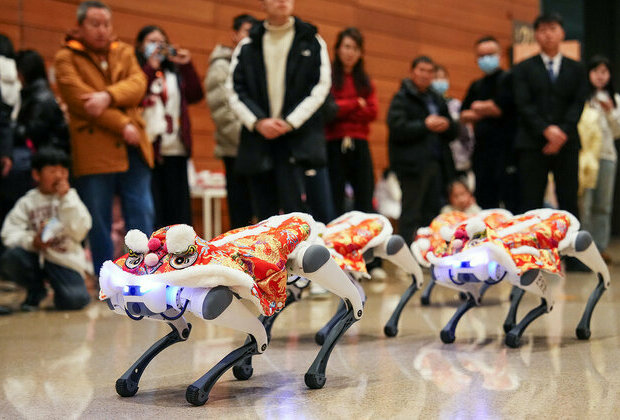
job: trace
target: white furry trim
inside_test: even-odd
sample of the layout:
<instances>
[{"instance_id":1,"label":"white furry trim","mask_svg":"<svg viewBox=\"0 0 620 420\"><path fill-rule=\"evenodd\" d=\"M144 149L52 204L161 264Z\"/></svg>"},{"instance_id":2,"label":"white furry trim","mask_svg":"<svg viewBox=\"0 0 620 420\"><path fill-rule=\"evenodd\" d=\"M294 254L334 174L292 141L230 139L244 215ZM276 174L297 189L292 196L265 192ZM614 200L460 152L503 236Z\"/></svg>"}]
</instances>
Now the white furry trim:
<instances>
[{"instance_id":1,"label":"white furry trim","mask_svg":"<svg viewBox=\"0 0 620 420\"><path fill-rule=\"evenodd\" d=\"M510 250L511 254L516 255L527 254L532 255L536 257L540 257L540 252L541 251L536 248L529 246L519 246L521 247L514 248Z\"/></svg>"},{"instance_id":2,"label":"white furry trim","mask_svg":"<svg viewBox=\"0 0 620 420\"><path fill-rule=\"evenodd\" d=\"M530 227L543 221L538 217L534 217L530 219L516 224L504 229L497 231L498 237L502 238L509 235L519 232L521 232Z\"/></svg>"},{"instance_id":3,"label":"white furry trim","mask_svg":"<svg viewBox=\"0 0 620 420\"><path fill-rule=\"evenodd\" d=\"M444 241L449 242L454 234L455 230L455 228L445 225L440 228L440 232L439 233L441 237Z\"/></svg>"},{"instance_id":4,"label":"white furry trim","mask_svg":"<svg viewBox=\"0 0 620 420\"><path fill-rule=\"evenodd\" d=\"M424 258L422 253L419 248L417 244L417 242L415 242L411 244L410 248L415 258L419 265L426 267L430 267L430 263L426 260Z\"/></svg>"},{"instance_id":5,"label":"white furry trim","mask_svg":"<svg viewBox=\"0 0 620 420\"><path fill-rule=\"evenodd\" d=\"M296 217L303 220L305 222L310 226L310 236L305 240L310 241L316 240L318 237L318 231L317 224L311 216L305 213L297 212L281 215L273 216L260 222L255 225L251 226L244 230L215 241L210 241L209 243L215 246L220 246L224 244L229 243L241 238L262 233L267 231L272 228L276 228L282 225L284 222L292 217Z\"/></svg>"},{"instance_id":6,"label":"white furry trim","mask_svg":"<svg viewBox=\"0 0 620 420\"><path fill-rule=\"evenodd\" d=\"M195 288L211 288L219 286L229 287L243 298L248 299L253 302L262 313L262 306L257 298L251 295L251 289L256 285L249 275L239 270L214 264L194 266L171 272L146 275L135 275L124 271L112 261L106 261L103 265L100 272L100 285L105 296L113 293L113 287L119 287L129 284L139 284L145 282L153 282L173 286Z\"/></svg>"},{"instance_id":7,"label":"white furry trim","mask_svg":"<svg viewBox=\"0 0 620 420\"><path fill-rule=\"evenodd\" d=\"M143 254L149 252L148 243L149 240L146 234L137 229L129 230L125 236L125 244L132 252Z\"/></svg>"},{"instance_id":8,"label":"white furry trim","mask_svg":"<svg viewBox=\"0 0 620 420\"><path fill-rule=\"evenodd\" d=\"M497 209L489 209L483 210L477 214L477 217L484 219L489 216L493 214L500 214L507 217L513 217L513 214L509 211L505 209L499 208L495 208Z\"/></svg>"},{"instance_id":9,"label":"white furry trim","mask_svg":"<svg viewBox=\"0 0 620 420\"><path fill-rule=\"evenodd\" d=\"M430 247L431 243L429 242L431 241L426 238L420 238L416 243L420 250L423 252L427 251Z\"/></svg>"},{"instance_id":10,"label":"white furry trim","mask_svg":"<svg viewBox=\"0 0 620 420\"><path fill-rule=\"evenodd\" d=\"M485 231L486 229L486 225L483 220L477 217L471 219L467 221L465 228L469 238L471 239L477 234Z\"/></svg>"},{"instance_id":11,"label":"white furry trim","mask_svg":"<svg viewBox=\"0 0 620 420\"><path fill-rule=\"evenodd\" d=\"M418 228L416 232L416 235L423 236L428 236L433 234L433 232L431 228L429 227L420 227L422 228Z\"/></svg>"},{"instance_id":12,"label":"white furry trim","mask_svg":"<svg viewBox=\"0 0 620 420\"><path fill-rule=\"evenodd\" d=\"M195 244L196 233L191 226L184 224L180 224L171 226L166 233L166 246L169 253L174 254L178 254L186 252L189 246Z\"/></svg>"},{"instance_id":13,"label":"white furry trim","mask_svg":"<svg viewBox=\"0 0 620 420\"><path fill-rule=\"evenodd\" d=\"M363 253L372 248L379 246L392 235L393 230L390 222L385 216L374 213L366 213L358 211L352 211L346 213L329 223L324 233L325 236L333 233L338 232L367 220L378 219L382 224L383 228L379 234L368 242L366 246L362 248L359 252Z\"/></svg>"}]
</instances>

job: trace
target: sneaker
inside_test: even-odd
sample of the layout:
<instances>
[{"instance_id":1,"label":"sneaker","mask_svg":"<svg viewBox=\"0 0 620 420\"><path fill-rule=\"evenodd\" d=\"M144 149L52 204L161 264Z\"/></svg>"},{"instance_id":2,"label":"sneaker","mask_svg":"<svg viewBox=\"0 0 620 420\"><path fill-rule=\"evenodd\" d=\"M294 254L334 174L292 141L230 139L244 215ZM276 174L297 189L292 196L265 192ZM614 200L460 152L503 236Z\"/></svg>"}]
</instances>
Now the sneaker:
<instances>
[{"instance_id":1,"label":"sneaker","mask_svg":"<svg viewBox=\"0 0 620 420\"><path fill-rule=\"evenodd\" d=\"M24 302L20 305L20 309L25 312L32 312L38 310L40 302L47 296L47 289L44 287L40 289L33 289L28 291L27 296Z\"/></svg>"},{"instance_id":2,"label":"sneaker","mask_svg":"<svg viewBox=\"0 0 620 420\"><path fill-rule=\"evenodd\" d=\"M309 292L311 296L324 296L329 294L330 292L329 291L318 284L314 282L313 281L310 285L310 290Z\"/></svg>"},{"instance_id":3,"label":"sneaker","mask_svg":"<svg viewBox=\"0 0 620 420\"><path fill-rule=\"evenodd\" d=\"M371 278L373 281L382 282L386 280L388 276L386 272L383 268L379 267L376 267L371 270L369 274L370 274Z\"/></svg>"},{"instance_id":4,"label":"sneaker","mask_svg":"<svg viewBox=\"0 0 620 420\"><path fill-rule=\"evenodd\" d=\"M4 306L0 306L0 315L7 315L12 313L12 310L9 308Z\"/></svg>"}]
</instances>

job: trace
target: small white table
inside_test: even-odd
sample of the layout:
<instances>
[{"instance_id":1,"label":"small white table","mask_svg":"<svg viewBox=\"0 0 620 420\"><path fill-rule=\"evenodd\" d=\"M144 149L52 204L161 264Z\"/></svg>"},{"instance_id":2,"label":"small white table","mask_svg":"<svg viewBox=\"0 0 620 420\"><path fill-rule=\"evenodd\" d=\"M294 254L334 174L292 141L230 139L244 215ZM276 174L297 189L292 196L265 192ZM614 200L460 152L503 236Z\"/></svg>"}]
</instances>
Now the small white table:
<instances>
[{"instance_id":1,"label":"small white table","mask_svg":"<svg viewBox=\"0 0 620 420\"><path fill-rule=\"evenodd\" d=\"M227 198L227 192L225 186L217 187L209 187L202 189L198 189L192 190L191 195L194 198L201 198L203 206L203 238L207 241L222 233L222 225L221 200ZM213 206L213 199L215 203Z\"/></svg>"}]
</instances>

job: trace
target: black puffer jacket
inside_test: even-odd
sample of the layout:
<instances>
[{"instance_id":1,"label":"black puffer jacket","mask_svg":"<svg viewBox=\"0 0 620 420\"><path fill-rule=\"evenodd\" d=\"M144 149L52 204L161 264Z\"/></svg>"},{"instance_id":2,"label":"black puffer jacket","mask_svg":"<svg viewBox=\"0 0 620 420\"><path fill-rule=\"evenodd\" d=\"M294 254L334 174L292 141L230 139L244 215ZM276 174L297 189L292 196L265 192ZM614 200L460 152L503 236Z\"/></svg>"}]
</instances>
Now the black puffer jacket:
<instances>
[{"instance_id":1,"label":"black puffer jacket","mask_svg":"<svg viewBox=\"0 0 620 420\"><path fill-rule=\"evenodd\" d=\"M429 162L436 161L441 163L444 183L454 177L455 170L448 143L456 137L457 131L457 124L451 119L444 99L430 89L427 92L438 106L438 114L451 120L449 129L442 133L435 133L427 129L424 122L426 117L430 115L429 111L423 97L409 78L402 81L401 89L396 93L391 102L387 117L387 121L389 129L389 151L390 167L398 174L406 174L417 175L424 171Z\"/></svg>"},{"instance_id":2,"label":"black puffer jacket","mask_svg":"<svg viewBox=\"0 0 620 420\"><path fill-rule=\"evenodd\" d=\"M274 168L272 148L287 148L294 159L300 166L315 167L326 165L326 155L323 114L320 109L328 94L331 86L331 67L325 43L318 35L316 27L296 18L294 23L295 35L287 58L285 78L285 95L282 110L282 117L294 127L292 131L274 140L267 140L250 126L254 121L270 117L270 108L263 52L263 37L266 30L262 22L254 25L248 38L241 43L233 56L231 68L233 95L230 101L233 109L243 123L240 144L236 164L237 171L248 174L261 172Z\"/></svg>"},{"instance_id":3,"label":"black puffer jacket","mask_svg":"<svg viewBox=\"0 0 620 420\"><path fill-rule=\"evenodd\" d=\"M37 149L46 146L53 146L69 152L69 132L67 123L53 93L44 79L38 79L21 89L21 96L22 101L14 132L14 147L25 146L28 138Z\"/></svg>"}]
</instances>

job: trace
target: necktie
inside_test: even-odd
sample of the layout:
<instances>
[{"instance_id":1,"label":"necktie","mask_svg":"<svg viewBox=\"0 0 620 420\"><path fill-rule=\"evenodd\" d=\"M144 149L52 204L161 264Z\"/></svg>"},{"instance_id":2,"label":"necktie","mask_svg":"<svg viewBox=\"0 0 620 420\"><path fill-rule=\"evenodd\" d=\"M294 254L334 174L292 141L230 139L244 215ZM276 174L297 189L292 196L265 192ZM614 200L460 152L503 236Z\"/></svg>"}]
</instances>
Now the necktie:
<instances>
[{"instance_id":1,"label":"necktie","mask_svg":"<svg viewBox=\"0 0 620 420\"><path fill-rule=\"evenodd\" d=\"M551 60L549 60L547 66L549 76L551 81L554 82L555 82L556 78L553 67L553 61Z\"/></svg>"}]
</instances>

